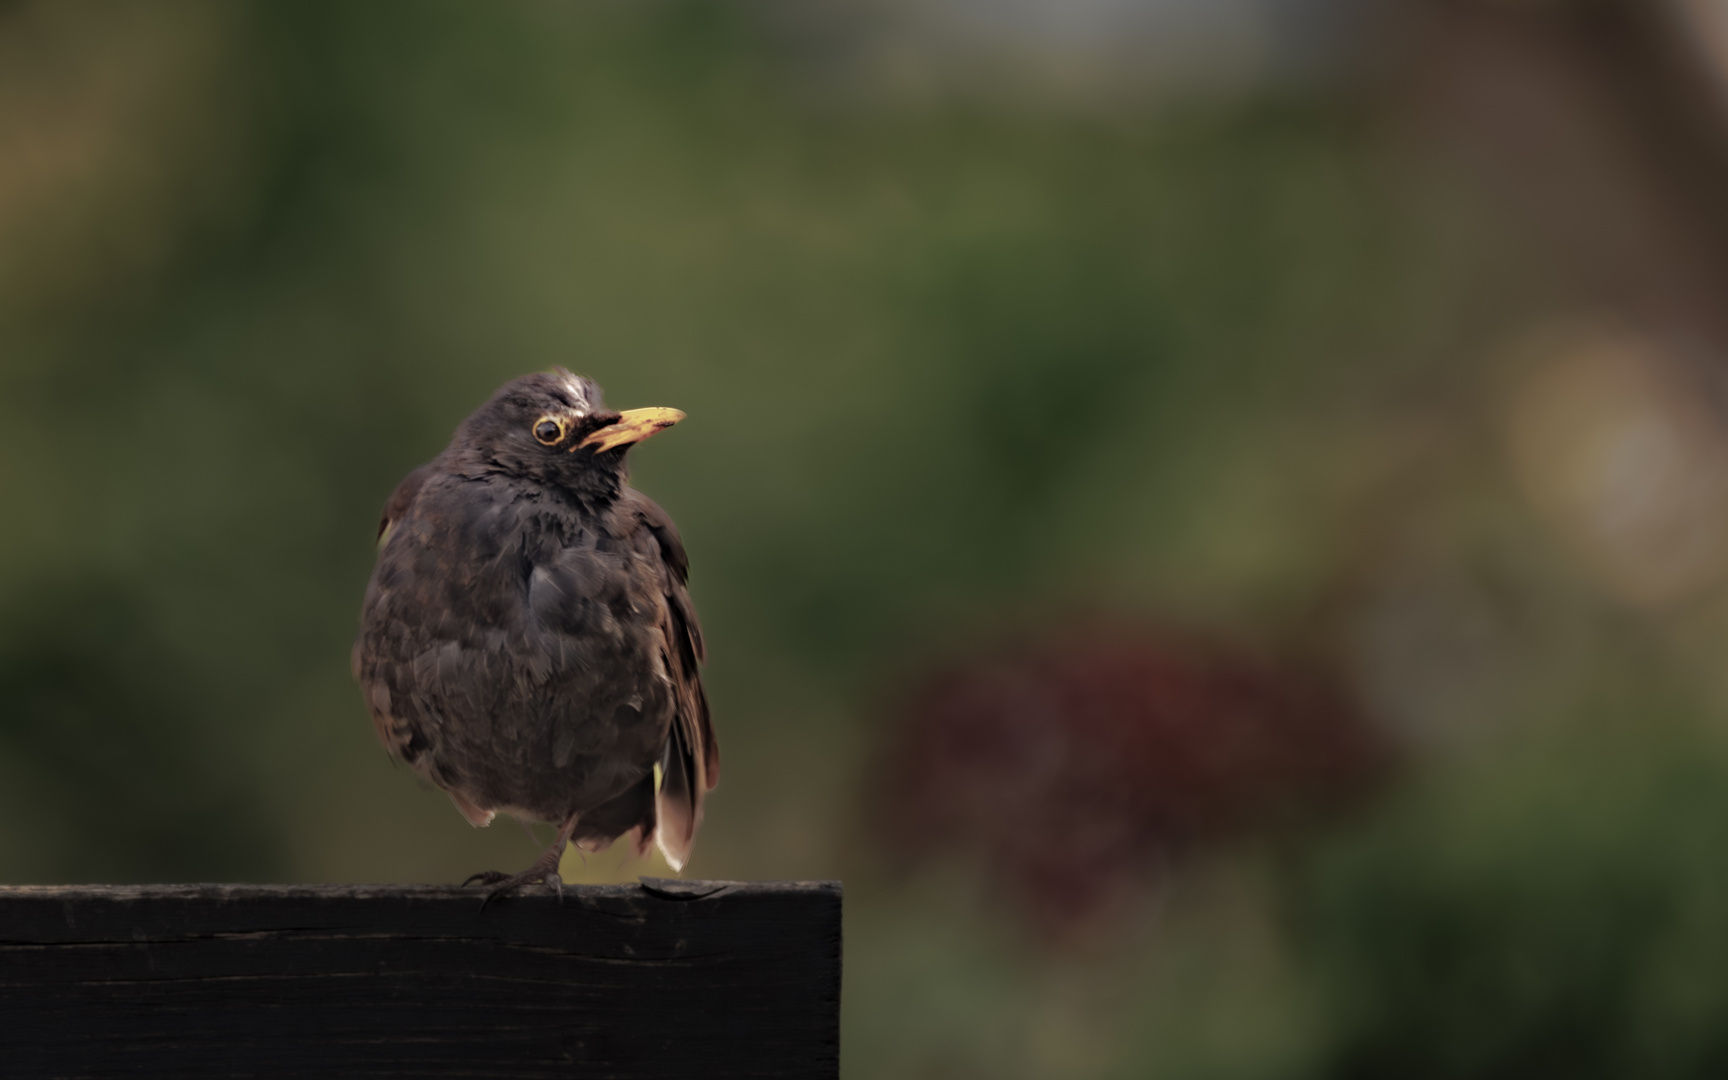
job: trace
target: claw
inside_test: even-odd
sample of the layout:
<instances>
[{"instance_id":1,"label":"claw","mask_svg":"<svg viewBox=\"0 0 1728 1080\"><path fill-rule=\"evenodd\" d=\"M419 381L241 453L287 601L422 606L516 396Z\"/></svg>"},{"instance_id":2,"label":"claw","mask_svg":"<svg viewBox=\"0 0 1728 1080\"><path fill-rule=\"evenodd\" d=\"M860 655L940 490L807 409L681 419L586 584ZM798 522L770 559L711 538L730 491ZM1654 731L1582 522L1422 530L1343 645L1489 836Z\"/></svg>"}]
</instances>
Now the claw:
<instances>
[{"instance_id":1,"label":"claw","mask_svg":"<svg viewBox=\"0 0 1728 1080\"><path fill-rule=\"evenodd\" d=\"M539 864L517 875L505 875L495 871L484 872L472 876L469 881L480 879L489 886L482 900L482 911L494 899L528 885L539 883L544 885L555 892L561 905L563 899L562 880L555 870L546 870Z\"/></svg>"},{"instance_id":2,"label":"claw","mask_svg":"<svg viewBox=\"0 0 1728 1080\"><path fill-rule=\"evenodd\" d=\"M489 887L481 903L482 911L496 897L537 881L554 890L561 905L563 900L562 879L558 872L559 862L578 820L573 814L563 825L553 843L530 868L513 876L496 871L483 871L472 875L463 882L464 887L477 882Z\"/></svg>"}]
</instances>

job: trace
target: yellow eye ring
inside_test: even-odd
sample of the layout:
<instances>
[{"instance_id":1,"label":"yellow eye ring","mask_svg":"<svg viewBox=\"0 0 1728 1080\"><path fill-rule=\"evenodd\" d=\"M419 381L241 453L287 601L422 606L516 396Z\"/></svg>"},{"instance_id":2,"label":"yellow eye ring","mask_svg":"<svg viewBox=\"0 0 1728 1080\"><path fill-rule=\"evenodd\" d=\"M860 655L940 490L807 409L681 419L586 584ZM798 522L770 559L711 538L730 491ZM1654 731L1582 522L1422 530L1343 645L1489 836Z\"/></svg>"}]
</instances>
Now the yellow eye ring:
<instances>
[{"instance_id":1,"label":"yellow eye ring","mask_svg":"<svg viewBox=\"0 0 1728 1080\"><path fill-rule=\"evenodd\" d=\"M567 429L564 420L558 417L548 415L540 418L532 428L532 432L537 441L546 446L553 446L564 439Z\"/></svg>"}]
</instances>

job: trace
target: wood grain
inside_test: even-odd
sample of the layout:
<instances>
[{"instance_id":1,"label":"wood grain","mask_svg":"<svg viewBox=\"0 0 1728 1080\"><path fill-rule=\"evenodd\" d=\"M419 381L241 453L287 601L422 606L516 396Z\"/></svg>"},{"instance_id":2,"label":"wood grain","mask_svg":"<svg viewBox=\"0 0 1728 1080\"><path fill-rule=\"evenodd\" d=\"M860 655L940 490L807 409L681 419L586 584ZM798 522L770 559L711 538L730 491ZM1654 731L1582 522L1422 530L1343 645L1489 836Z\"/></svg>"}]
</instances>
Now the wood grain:
<instances>
[{"instance_id":1,"label":"wood grain","mask_svg":"<svg viewBox=\"0 0 1728 1080\"><path fill-rule=\"evenodd\" d=\"M7 1076L243 1076L542 1077L837 1077L842 892L835 882L751 884L647 879L642 885L567 887L562 904L550 894L517 895L481 910L476 892L452 887L304 886L0 887L0 1074Z\"/></svg>"}]
</instances>

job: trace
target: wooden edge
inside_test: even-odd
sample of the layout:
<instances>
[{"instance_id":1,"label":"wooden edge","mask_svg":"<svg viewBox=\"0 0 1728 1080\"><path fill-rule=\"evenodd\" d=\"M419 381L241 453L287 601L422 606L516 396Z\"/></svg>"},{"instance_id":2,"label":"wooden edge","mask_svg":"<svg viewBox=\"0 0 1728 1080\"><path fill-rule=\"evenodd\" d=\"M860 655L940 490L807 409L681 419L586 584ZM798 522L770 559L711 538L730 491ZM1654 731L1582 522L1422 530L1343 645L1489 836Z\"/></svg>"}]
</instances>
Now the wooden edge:
<instances>
[{"instance_id":1,"label":"wooden edge","mask_svg":"<svg viewBox=\"0 0 1728 1080\"><path fill-rule=\"evenodd\" d=\"M0 899L30 899L139 901L162 899L199 899L232 901L302 899L413 900L476 900L483 894L479 888L450 885L380 884L311 884L301 885L210 883L136 885L0 885ZM842 895L842 883L834 880L754 882L644 878L636 884L564 885L566 897L631 898L644 896L685 901L714 897L814 895ZM541 894L551 900L550 892L539 888L522 893L519 899L532 899Z\"/></svg>"}]
</instances>

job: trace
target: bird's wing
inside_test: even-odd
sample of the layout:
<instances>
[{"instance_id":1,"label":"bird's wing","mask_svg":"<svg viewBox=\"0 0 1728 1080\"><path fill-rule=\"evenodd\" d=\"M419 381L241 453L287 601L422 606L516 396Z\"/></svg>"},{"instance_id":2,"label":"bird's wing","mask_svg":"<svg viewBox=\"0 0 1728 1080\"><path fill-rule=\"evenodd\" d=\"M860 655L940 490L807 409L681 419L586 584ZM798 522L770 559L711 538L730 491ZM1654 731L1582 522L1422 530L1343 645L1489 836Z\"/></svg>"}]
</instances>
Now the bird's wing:
<instances>
[{"instance_id":1,"label":"bird's wing","mask_svg":"<svg viewBox=\"0 0 1728 1080\"><path fill-rule=\"evenodd\" d=\"M379 668L381 659L376 640L369 642L368 628L379 593L376 568L362 611L362 633L355 643L351 655L351 673L361 684L380 742L394 754L411 762L426 741L393 713L390 691ZM395 488L382 509L375 538L377 548L381 551L431 475L432 463L427 463L410 472Z\"/></svg>"},{"instance_id":2,"label":"bird's wing","mask_svg":"<svg viewBox=\"0 0 1728 1080\"><path fill-rule=\"evenodd\" d=\"M407 511L431 474L434 463L428 462L409 473L399 484L385 504L379 522L376 537L377 546L381 548L387 541L391 532Z\"/></svg>"},{"instance_id":3,"label":"bird's wing","mask_svg":"<svg viewBox=\"0 0 1728 1080\"><path fill-rule=\"evenodd\" d=\"M687 590L688 559L671 517L650 499L630 489L628 509L653 538L659 557L662 606L659 628L664 647L663 660L672 686L675 715L661 763L662 776L657 800L658 842L669 863L677 870L685 863L701 820L704 795L717 785L720 771L718 743L713 730L708 702L700 680L699 665L706 660L702 631Z\"/></svg>"},{"instance_id":4,"label":"bird's wing","mask_svg":"<svg viewBox=\"0 0 1728 1080\"><path fill-rule=\"evenodd\" d=\"M462 791L470 806L457 805L471 822L486 815L492 801L480 796L492 785L482 773L490 755L476 752L476 743L489 743L496 735L480 720L489 722L514 672L495 659L508 640L521 577L509 528L510 492L474 485L453 498L451 483L440 483L437 468L426 465L405 479L387 503L380 528L382 548L363 602L360 634L353 652L353 666L380 740L388 751L447 791Z\"/></svg>"}]
</instances>

